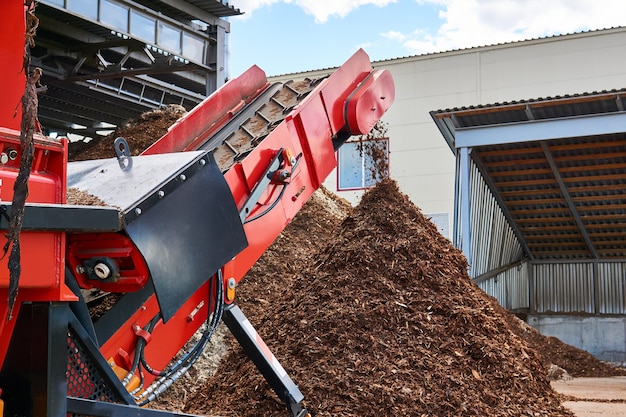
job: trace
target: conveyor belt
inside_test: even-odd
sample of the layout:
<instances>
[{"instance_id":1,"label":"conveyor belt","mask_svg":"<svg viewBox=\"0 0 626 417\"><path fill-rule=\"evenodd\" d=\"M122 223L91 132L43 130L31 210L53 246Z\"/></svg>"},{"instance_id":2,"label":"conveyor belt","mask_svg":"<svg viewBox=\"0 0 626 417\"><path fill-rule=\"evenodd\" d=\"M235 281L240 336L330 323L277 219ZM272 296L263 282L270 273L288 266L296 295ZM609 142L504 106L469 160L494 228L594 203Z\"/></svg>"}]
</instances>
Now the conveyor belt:
<instances>
[{"instance_id":1,"label":"conveyor belt","mask_svg":"<svg viewBox=\"0 0 626 417\"><path fill-rule=\"evenodd\" d=\"M324 78L313 80L307 79L300 81L289 81L283 84L278 83L271 86L262 94L243 109L231 121L215 134L199 149L212 151L219 168L225 173L235 162L244 157L266 137L276 126L280 124L296 105L302 101Z\"/></svg>"}]
</instances>

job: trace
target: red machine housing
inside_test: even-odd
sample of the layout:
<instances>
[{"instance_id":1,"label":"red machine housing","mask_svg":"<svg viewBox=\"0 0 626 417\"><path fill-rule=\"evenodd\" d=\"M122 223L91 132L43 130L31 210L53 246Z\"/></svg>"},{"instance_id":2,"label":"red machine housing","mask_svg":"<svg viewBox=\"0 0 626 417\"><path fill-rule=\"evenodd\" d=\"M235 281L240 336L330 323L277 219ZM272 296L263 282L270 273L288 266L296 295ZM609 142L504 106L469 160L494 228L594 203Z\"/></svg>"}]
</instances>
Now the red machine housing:
<instances>
[{"instance_id":1,"label":"red machine housing","mask_svg":"<svg viewBox=\"0 0 626 417\"><path fill-rule=\"evenodd\" d=\"M337 164L333 138L343 134L347 136L368 133L395 99L393 81L389 72L372 70L368 55L360 49L344 65L323 81L242 161L236 164L224 174L237 205L240 209L248 199L273 158L283 150L289 150L292 155L301 155L300 161L291 173L287 190L274 207L259 220L243 223L249 246L222 268L226 281L231 277L238 283L295 216L309 198L321 185ZM269 84L263 71L253 66L241 76L230 81L173 125L165 135L145 151L142 155L196 150L247 104L253 101ZM180 348L180 341L188 339L208 315L206 308L198 308L208 291L203 285L199 292L180 308L180 317L160 325L154 330L152 340L162 340L154 344L159 350L151 351L148 345L145 350L157 366L165 366ZM102 346L103 355L123 361L122 357L132 351L137 337L132 329L135 324L143 326L159 311L153 295L143 308L131 316L120 330ZM273 182L246 217L252 218L275 201L284 183ZM172 338L173 333L181 336L179 340ZM195 320L187 319L193 311Z\"/></svg>"},{"instance_id":2,"label":"red machine housing","mask_svg":"<svg viewBox=\"0 0 626 417\"><path fill-rule=\"evenodd\" d=\"M22 109L21 99L24 93L26 78L23 67L25 46L25 7L23 2L11 1L4 3L0 27L0 59L2 63L2 76L3 98L0 102L0 202L10 204L13 194L13 187L18 173L21 154L20 139L20 129ZM64 266L65 234L36 231L24 231L21 236L21 258L22 270L17 301L12 313L15 317L19 312L20 304L25 301L72 301L76 299L72 293L61 284ZM67 162L67 141L54 141L36 133L34 159L29 184L28 203L64 203L66 194L65 181L65 169ZM0 364L2 362L11 338L15 320L8 320L9 312L7 303L9 279L8 256L4 256L0 261L0 332Z\"/></svg>"}]
</instances>

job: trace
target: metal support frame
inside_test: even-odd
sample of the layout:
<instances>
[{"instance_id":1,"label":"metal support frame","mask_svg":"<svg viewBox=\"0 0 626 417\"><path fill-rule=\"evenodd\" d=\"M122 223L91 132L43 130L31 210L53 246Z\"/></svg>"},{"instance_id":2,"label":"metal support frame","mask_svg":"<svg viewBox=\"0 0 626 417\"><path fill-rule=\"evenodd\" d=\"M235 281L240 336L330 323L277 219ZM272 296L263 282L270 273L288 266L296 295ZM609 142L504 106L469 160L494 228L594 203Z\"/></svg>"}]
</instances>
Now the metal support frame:
<instances>
[{"instance_id":1,"label":"metal support frame","mask_svg":"<svg viewBox=\"0 0 626 417\"><path fill-rule=\"evenodd\" d=\"M68 412L88 416L124 416L147 417L182 416L192 416L187 414L158 410L142 408L135 406L103 402L71 397L67 397L67 408Z\"/></svg>"},{"instance_id":2,"label":"metal support frame","mask_svg":"<svg viewBox=\"0 0 626 417\"><path fill-rule=\"evenodd\" d=\"M251 211L257 203L263 193L268 187L271 182L276 171L279 169L283 162L282 149L280 149L271 161L259 181L254 187L248 199L240 210L239 213L242 223L245 223L247 218Z\"/></svg>"},{"instance_id":3,"label":"metal support frame","mask_svg":"<svg viewBox=\"0 0 626 417\"><path fill-rule=\"evenodd\" d=\"M597 260L599 257L595 247L589 235L587 228L583 222L574 202L569 192L568 188L565 184L562 177L558 166L546 141L542 141L540 144L553 175L557 183L570 212L593 258Z\"/></svg>"},{"instance_id":4,"label":"metal support frame","mask_svg":"<svg viewBox=\"0 0 626 417\"><path fill-rule=\"evenodd\" d=\"M121 229L119 217L119 210L113 207L68 205L64 204L46 204L28 203L24 209L24 217L23 230L52 231L77 231L90 232L117 231ZM9 221L11 214L11 203L0 203L0 230L7 230L9 226Z\"/></svg>"},{"instance_id":5,"label":"metal support frame","mask_svg":"<svg viewBox=\"0 0 626 417\"><path fill-rule=\"evenodd\" d=\"M139 407L112 370L92 338L67 303L41 303L22 306L20 320L22 332L18 335L16 345L12 346L14 359L19 360L20 364L12 368L12 372L18 376L27 370L30 379L21 381L21 385L14 388L10 394L12 400L20 401L20 407L30 407L33 414L40 413L45 406L45 415L49 417L65 417L69 414L76 414L102 417L116 415L143 417L190 416L185 414ZM71 368L77 372L84 372L87 378L100 378L107 395L100 392L96 395L107 397L109 401L102 401L93 399L68 396L69 366L73 366L68 355L71 337L73 341L73 348L81 359L80 368ZM45 330L46 339L37 350L25 349L20 343L33 337ZM27 413L27 410L18 409L9 412ZM18 390L21 400L14 397Z\"/></svg>"},{"instance_id":6,"label":"metal support frame","mask_svg":"<svg viewBox=\"0 0 626 417\"><path fill-rule=\"evenodd\" d=\"M589 115L570 117L563 119L533 120L529 121L496 125L464 128L458 128L455 133L455 144L457 148L491 145L517 143L591 136L618 134L626 131L626 117L622 112L610 114Z\"/></svg>"},{"instance_id":7,"label":"metal support frame","mask_svg":"<svg viewBox=\"0 0 626 417\"><path fill-rule=\"evenodd\" d=\"M460 210L460 228L461 232L460 243L460 248L467 259L470 267L472 263L471 235L470 184L470 148L464 147L459 149L460 161L460 196L459 200Z\"/></svg>"},{"instance_id":8,"label":"metal support frame","mask_svg":"<svg viewBox=\"0 0 626 417\"><path fill-rule=\"evenodd\" d=\"M292 417L304 417L309 415L308 411L303 407L301 403L304 399L303 395L276 358L271 352L239 307L235 303L226 307L222 319L248 356L259 370L270 386L286 406Z\"/></svg>"}]
</instances>

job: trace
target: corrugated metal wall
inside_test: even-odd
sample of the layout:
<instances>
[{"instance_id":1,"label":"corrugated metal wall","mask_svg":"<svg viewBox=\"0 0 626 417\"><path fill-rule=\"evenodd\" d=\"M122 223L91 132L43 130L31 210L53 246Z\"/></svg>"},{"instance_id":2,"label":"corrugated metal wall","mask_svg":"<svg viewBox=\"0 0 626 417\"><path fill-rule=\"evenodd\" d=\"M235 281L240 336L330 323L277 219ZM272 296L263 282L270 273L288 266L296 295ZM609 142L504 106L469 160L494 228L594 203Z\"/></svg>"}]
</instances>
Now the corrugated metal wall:
<instances>
[{"instance_id":1,"label":"corrugated metal wall","mask_svg":"<svg viewBox=\"0 0 626 417\"><path fill-rule=\"evenodd\" d=\"M598 272L596 285L597 293L596 299L597 301L597 313L602 314L626 314L625 290L626 270L626 262L618 263L598 263Z\"/></svg>"},{"instance_id":2,"label":"corrugated metal wall","mask_svg":"<svg viewBox=\"0 0 626 417\"><path fill-rule=\"evenodd\" d=\"M626 262L600 262L538 263L524 262L497 275L478 282L478 286L484 291L497 299L502 306L511 310L525 310L536 313L583 314L618 315L626 314Z\"/></svg>"},{"instance_id":3,"label":"corrugated metal wall","mask_svg":"<svg viewBox=\"0 0 626 417\"><path fill-rule=\"evenodd\" d=\"M551 312L560 313L619 314L626 314L625 292L626 262L588 262L586 263L573 263L537 264L533 265L533 279L537 313Z\"/></svg>"},{"instance_id":4,"label":"corrugated metal wall","mask_svg":"<svg viewBox=\"0 0 626 417\"><path fill-rule=\"evenodd\" d=\"M482 281L478 283L479 287L488 294L496 298L500 305L510 310L526 310L530 308L530 294L528 274L529 268L529 264L524 262L505 271L491 278Z\"/></svg>"},{"instance_id":5,"label":"corrugated metal wall","mask_svg":"<svg viewBox=\"0 0 626 417\"><path fill-rule=\"evenodd\" d=\"M535 307L537 313L555 312L576 313L594 313L595 308L594 297L594 271L593 263L574 263L568 264L558 263L534 264L532 269Z\"/></svg>"},{"instance_id":6,"label":"corrugated metal wall","mask_svg":"<svg viewBox=\"0 0 626 417\"><path fill-rule=\"evenodd\" d=\"M469 270L471 277L476 277L522 259L524 255L523 249L479 171L476 165L471 161L471 167L470 184L471 250L472 263Z\"/></svg>"},{"instance_id":7,"label":"corrugated metal wall","mask_svg":"<svg viewBox=\"0 0 626 417\"><path fill-rule=\"evenodd\" d=\"M470 190L471 242L470 252L472 259L469 272L471 277L477 279L479 287L492 296L505 308L513 310L526 310L536 313L597 314L626 314L626 262L600 262L588 261L584 262L542 263L524 261L524 252L522 247L475 164L471 161ZM489 274L508 265L515 265L492 276Z\"/></svg>"}]
</instances>

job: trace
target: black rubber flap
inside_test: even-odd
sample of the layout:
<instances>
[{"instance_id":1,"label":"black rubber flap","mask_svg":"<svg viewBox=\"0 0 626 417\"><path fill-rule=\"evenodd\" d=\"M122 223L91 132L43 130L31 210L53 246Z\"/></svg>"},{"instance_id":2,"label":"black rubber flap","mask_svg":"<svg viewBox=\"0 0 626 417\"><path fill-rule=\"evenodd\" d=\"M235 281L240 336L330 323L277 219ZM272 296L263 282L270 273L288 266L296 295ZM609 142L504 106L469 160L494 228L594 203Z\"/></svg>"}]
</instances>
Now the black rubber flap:
<instances>
[{"instance_id":1,"label":"black rubber flap","mask_svg":"<svg viewBox=\"0 0 626 417\"><path fill-rule=\"evenodd\" d=\"M199 287L219 269L247 246L247 241L234 199L224 178L212 157L208 157L210 162L197 172L181 181L179 176L174 181L181 182L156 203L145 210L126 226L128 234L142 254L148 266L156 295L164 321L169 320Z\"/></svg>"}]
</instances>

